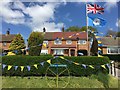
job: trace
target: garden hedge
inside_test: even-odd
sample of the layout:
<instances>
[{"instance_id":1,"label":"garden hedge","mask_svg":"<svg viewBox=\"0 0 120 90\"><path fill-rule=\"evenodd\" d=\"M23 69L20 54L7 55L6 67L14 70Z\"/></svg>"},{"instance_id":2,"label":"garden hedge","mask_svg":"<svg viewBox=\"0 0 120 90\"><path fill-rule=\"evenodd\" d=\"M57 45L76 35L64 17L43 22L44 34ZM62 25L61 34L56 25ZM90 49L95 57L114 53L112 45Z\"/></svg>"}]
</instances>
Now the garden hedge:
<instances>
[{"instance_id":1,"label":"garden hedge","mask_svg":"<svg viewBox=\"0 0 120 90\"><path fill-rule=\"evenodd\" d=\"M44 76L46 73L47 68L51 65L47 62L46 61L50 59L51 59L51 63L53 64L57 63L59 64L63 64L67 65L68 69L70 73L70 75L79 76L87 76L92 74L96 74L100 72L108 73L108 67L106 65L107 64L110 62L108 57L104 57L88 56L72 57L63 57L69 61L66 61L66 60L59 58L54 58L51 56L3 56L2 59L2 64L3 64L7 65L2 71L2 74L6 76L29 76L40 75ZM29 66L27 65L31 66L31 70L29 72L26 66ZM12 67L9 71L8 69L8 65L9 65L13 66ZM65 72L60 75L68 75L66 70L66 72ZM22 72L20 66L25 66L23 70ZM81 65L83 64L87 65L87 67L85 68ZM37 64L38 69L35 68L34 64ZM72 62L75 62L81 64L79 65L77 65ZM18 66L17 70L15 70L14 66ZM58 70L60 70L60 72L66 68L62 68ZM47 72L47 75L51 75L51 72ZM44 65L43 66L39 63L44 62ZM101 65L105 65L105 66L105 68L101 67ZM92 65L94 68L89 67L89 65ZM56 68L52 68L53 70Z\"/></svg>"},{"instance_id":2,"label":"garden hedge","mask_svg":"<svg viewBox=\"0 0 120 90\"><path fill-rule=\"evenodd\" d=\"M115 61L120 62L120 54L112 55L114 54L105 54L102 56L106 56L111 60Z\"/></svg>"}]
</instances>

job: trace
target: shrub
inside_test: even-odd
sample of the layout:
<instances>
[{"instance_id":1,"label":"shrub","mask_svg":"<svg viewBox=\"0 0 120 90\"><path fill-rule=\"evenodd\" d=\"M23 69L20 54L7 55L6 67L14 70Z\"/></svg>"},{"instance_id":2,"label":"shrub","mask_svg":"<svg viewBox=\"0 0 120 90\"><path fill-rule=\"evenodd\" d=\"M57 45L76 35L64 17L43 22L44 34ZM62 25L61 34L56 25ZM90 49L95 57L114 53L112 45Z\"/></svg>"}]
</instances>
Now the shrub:
<instances>
[{"instance_id":1,"label":"shrub","mask_svg":"<svg viewBox=\"0 0 120 90\"><path fill-rule=\"evenodd\" d=\"M110 54L112 55L108 54L110 55L106 54L102 56L106 56L111 60L112 60L120 62L120 54L114 55Z\"/></svg>"},{"instance_id":2,"label":"shrub","mask_svg":"<svg viewBox=\"0 0 120 90\"><path fill-rule=\"evenodd\" d=\"M46 73L46 71L49 66L49 65L46 61L50 59L51 59L51 63L54 64L56 63L65 64L67 65L70 72L70 75L81 76L87 76L93 74L98 74L96 73L101 72L108 73L108 69L106 66L106 69L99 66L101 65L109 63L109 61L108 57L100 57L102 58L96 57L90 57L86 56L85 58L85 56L81 57L64 57L69 61L64 60L60 58L55 58L54 60L52 56L3 56L3 58L1 59L3 59L2 63L8 65L17 66L18 66L18 70L17 68L16 72L13 66L8 72L7 67L7 66L4 69L2 74L5 75L11 75L9 76L16 75L26 76L31 75L29 76L34 75L45 75ZM94 67L94 69L89 67L88 65L86 69L81 65L82 64L89 65L93 65ZM28 71L26 66L28 65L31 66L31 70L29 71ZM20 66L25 66L24 70L22 72ZM38 65L38 69L37 69L32 65L36 64ZM79 63L80 65L75 65L73 62ZM45 62L43 67L40 63L43 62L44 62ZM61 75L69 75L66 72ZM62 71L63 69L64 68L59 69ZM50 72L48 72L48 75L50 75ZM53 69L55 69L54 67Z\"/></svg>"}]
</instances>

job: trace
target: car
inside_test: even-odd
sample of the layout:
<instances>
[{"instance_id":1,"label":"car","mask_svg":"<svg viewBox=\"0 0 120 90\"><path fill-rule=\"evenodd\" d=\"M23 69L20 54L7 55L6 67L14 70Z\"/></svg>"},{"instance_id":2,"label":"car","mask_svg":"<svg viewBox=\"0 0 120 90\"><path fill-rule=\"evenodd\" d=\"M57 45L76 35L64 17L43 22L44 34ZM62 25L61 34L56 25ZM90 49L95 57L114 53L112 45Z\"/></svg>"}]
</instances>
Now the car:
<instances>
[{"instance_id":1,"label":"car","mask_svg":"<svg viewBox=\"0 0 120 90\"><path fill-rule=\"evenodd\" d=\"M78 52L78 56L83 56L84 54L80 52Z\"/></svg>"}]
</instances>

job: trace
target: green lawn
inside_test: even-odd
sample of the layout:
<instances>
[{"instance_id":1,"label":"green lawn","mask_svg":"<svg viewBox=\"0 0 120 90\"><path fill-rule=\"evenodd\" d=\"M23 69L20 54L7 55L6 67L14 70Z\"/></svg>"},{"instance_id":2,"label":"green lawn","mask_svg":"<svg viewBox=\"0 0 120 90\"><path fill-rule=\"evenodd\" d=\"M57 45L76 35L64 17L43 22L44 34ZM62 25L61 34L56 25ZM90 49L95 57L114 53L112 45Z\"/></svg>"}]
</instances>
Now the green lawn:
<instances>
[{"instance_id":1,"label":"green lawn","mask_svg":"<svg viewBox=\"0 0 120 90\"><path fill-rule=\"evenodd\" d=\"M113 77L110 75L105 75L101 74L97 76L95 75L93 75L89 77L73 77L75 76L70 77L70 80L66 88L118 88L118 79ZM55 78L51 77L50 76L48 80L47 78L48 81L46 82L46 78L44 77L35 77L33 76L29 78L27 77L23 77L25 78L15 76L13 77L4 77L3 75L2 80L2 88L49 88L48 84L49 81L50 84L49 85L54 85L55 83L55 81L53 79L57 80ZM61 86L58 88L62 88L62 86L67 82L68 78L66 77L60 77L59 80L59 85L57 86Z\"/></svg>"}]
</instances>

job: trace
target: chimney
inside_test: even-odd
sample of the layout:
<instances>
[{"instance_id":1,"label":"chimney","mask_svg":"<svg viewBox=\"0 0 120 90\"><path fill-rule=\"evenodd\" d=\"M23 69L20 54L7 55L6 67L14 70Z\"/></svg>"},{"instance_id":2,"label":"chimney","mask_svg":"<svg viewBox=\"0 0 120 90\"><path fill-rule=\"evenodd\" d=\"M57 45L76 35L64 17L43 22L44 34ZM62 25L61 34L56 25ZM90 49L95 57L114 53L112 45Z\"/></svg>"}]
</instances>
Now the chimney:
<instances>
[{"instance_id":1,"label":"chimney","mask_svg":"<svg viewBox=\"0 0 120 90\"><path fill-rule=\"evenodd\" d=\"M10 35L10 28L8 28L7 32L6 30L6 35Z\"/></svg>"},{"instance_id":2,"label":"chimney","mask_svg":"<svg viewBox=\"0 0 120 90\"><path fill-rule=\"evenodd\" d=\"M45 26L43 29L43 32L46 32Z\"/></svg>"},{"instance_id":3,"label":"chimney","mask_svg":"<svg viewBox=\"0 0 120 90\"><path fill-rule=\"evenodd\" d=\"M64 32L64 25L62 28L62 32Z\"/></svg>"}]
</instances>

